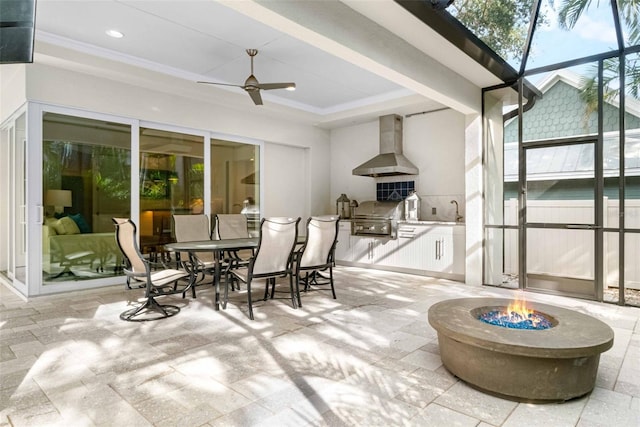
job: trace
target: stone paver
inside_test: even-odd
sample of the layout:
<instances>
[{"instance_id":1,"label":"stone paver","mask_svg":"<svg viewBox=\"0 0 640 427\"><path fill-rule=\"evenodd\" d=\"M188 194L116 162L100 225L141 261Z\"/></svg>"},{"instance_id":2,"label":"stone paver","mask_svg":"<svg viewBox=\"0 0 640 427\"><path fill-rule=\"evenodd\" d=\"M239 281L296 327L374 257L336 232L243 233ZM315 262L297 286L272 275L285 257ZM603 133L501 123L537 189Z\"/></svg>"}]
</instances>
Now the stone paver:
<instances>
[{"instance_id":1,"label":"stone paver","mask_svg":"<svg viewBox=\"0 0 640 427\"><path fill-rule=\"evenodd\" d=\"M487 426L541 426L640 425L640 309L539 294L526 294L528 299L566 307L595 316L611 325L616 335L614 349L602 355L596 388L591 395L562 404L531 404L508 401L473 390L446 371L440 360L436 334L427 321L428 307L441 300L470 296L513 298L515 290L472 286L457 282L371 270L341 267L335 269L337 301L326 292L304 293L302 309L294 310L285 300L260 302L255 305L256 322L246 316L246 294L233 292L227 310L213 311L211 288L198 287L198 299L167 297L161 301L181 306L183 311L170 319L141 323L122 322L117 316L143 293L118 286L33 298L26 302L0 284L0 427L67 425L98 426L122 425L365 426L426 426L434 425Z\"/></svg>"}]
</instances>

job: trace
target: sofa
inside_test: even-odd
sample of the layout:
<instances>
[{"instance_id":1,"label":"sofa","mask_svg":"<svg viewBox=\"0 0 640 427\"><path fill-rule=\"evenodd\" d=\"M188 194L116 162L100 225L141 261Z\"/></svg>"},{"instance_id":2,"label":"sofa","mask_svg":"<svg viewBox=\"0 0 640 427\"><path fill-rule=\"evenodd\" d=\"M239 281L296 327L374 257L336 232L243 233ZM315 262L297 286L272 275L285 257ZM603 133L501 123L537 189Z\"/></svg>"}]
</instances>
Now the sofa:
<instances>
[{"instance_id":1,"label":"sofa","mask_svg":"<svg viewBox=\"0 0 640 427\"><path fill-rule=\"evenodd\" d=\"M93 233L80 213L56 218L46 218L43 227L43 271L51 276L49 278L57 278L65 275L74 276L82 275L88 278L95 278L96 274L87 273L102 273L110 267L114 267L114 272L118 272L122 265L122 255L116 241L114 232Z\"/></svg>"}]
</instances>

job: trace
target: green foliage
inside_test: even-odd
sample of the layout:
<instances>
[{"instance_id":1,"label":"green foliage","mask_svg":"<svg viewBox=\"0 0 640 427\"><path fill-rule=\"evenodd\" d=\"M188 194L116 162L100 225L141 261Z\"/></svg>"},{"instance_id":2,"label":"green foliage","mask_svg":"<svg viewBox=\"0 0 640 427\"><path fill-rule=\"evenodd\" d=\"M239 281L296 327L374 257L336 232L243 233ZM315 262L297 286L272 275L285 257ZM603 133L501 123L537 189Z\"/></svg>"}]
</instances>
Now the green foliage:
<instances>
[{"instance_id":1,"label":"green foliage","mask_svg":"<svg viewBox=\"0 0 640 427\"><path fill-rule=\"evenodd\" d=\"M130 157L129 150L106 146L98 146L93 148L92 156L94 168L89 173L93 172L93 177L96 188L104 196L116 200L129 200L130 196Z\"/></svg>"},{"instance_id":2,"label":"green foliage","mask_svg":"<svg viewBox=\"0 0 640 427\"><path fill-rule=\"evenodd\" d=\"M512 58L521 59L532 14L531 0L456 0L448 11L485 43L503 58ZM545 17L541 14L538 21L538 25L545 23Z\"/></svg>"},{"instance_id":3,"label":"green foliage","mask_svg":"<svg viewBox=\"0 0 640 427\"><path fill-rule=\"evenodd\" d=\"M108 177L103 177L99 172L94 175L94 181L97 190L107 197L118 200L128 200L130 196L130 183L127 181L119 180Z\"/></svg>"},{"instance_id":4,"label":"green foliage","mask_svg":"<svg viewBox=\"0 0 640 427\"><path fill-rule=\"evenodd\" d=\"M621 22L624 22L629 30L629 45L636 45L640 43L640 30L639 26L640 14L640 0L618 0L617 4ZM560 0L558 7L558 22L563 29L572 29L584 12L590 8L593 0ZM600 5L600 0L596 0L595 5ZM603 0L604 3L610 4L609 0Z\"/></svg>"}]
</instances>

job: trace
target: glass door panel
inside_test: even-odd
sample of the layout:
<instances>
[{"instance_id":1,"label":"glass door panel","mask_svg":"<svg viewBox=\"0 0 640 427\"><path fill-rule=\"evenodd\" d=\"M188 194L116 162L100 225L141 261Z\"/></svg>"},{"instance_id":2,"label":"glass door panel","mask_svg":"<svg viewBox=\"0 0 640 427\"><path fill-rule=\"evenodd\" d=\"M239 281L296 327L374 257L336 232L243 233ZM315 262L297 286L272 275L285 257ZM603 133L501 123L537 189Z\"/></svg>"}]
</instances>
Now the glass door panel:
<instances>
[{"instance_id":1,"label":"glass door panel","mask_svg":"<svg viewBox=\"0 0 640 427\"><path fill-rule=\"evenodd\" d=\"M595 253L594 232L590 230L552 229L530 228L527 232L526 262L527 268L527 275L526 288L588 298L592 298L596 296L594 267Z\"/></svg>"},{"instance_id":2,"label":"glass door panel","mask_svg":"<svg viewBox=\"0 0 640 427\"><path fill-rule=\"evenodd\" d=\"M620 241L618 232L604 232L604 256L603 260L604 266L604 275L603 298L605 302L618 303L620 300L620 275L619 262L620 258L619 241Z\"/></svg>"},{"instance_id":3,"label":"glass door panel","mask_svg":"<svg viewBox=\"0 0 640 427\"><path fill-rule=\"evenodd\" d=\"M14 228L13 233L13 254L14 280L16 280L21 284L26 284L27 280L26 276L27 272L26 266L27 248L26 193L27 189L26 185L27 179L26 172L27 168L26 159L26 114L22 114L16 121L12 164L16 168L13 172L13 184L14 188L13 199L11 206L13 211L12 223Z\"/></svg>"},{"instance_id":4,"label":"glass door panel","mask_svg":"<svg viewBox=\"0 0 640 427\"><path fill-rule=\"evenodd\" d=\"M595 185L594 172L594 143L585 144L563 145L541 148L532 148L526 150L527 162L526 182L527 194L527 223L585 224L594 224L594 212Z\"/></svg>"},{"instance_id":5,"label":"glass door panel","mask_svg":"<svg viewBox=\"0 0 640 427\"><path fill-rule=\"evenodd\" d=\"M505 121L505 116L514 113L517 109L517 97L511 87L505 87L483 92L484 108L483 126L485 146L485 207L484 218L486 226L483 258L484 274L483 281L486 285L513 288L519 288L518 218L518 154L517 145L507 139L505 132L506 122L513 128L518 122L512 118Z\"/></svg>"},{"instance_id":6,"label":"glass door panel","mask_svg":"<svg viewBox=\"0 0 640 427\"><path fill-rule=\"evenodd\" d=\"M216 139L211 139L211 210L212 216L216 214L242 213L247 216L250 234L258 234L260 218L260 146L256 145Z\"/></svg>"},{"instance_id":7,"label":"glass door panel","mask_svg":"<svg viewBox=\"0 0 640 427\"><path fill-rule=\"evenodd\" d=\"M518 230L514 229L486 228L485 233L485 265L484 272L485 274L484 283L488 285L514 289L518 289L519 285L518 277L519 269Z\"/></svg>"},{"instance_id":8,"label":"glass door panel","mask_svg":"<svg viewBox=\"0 0 640 427\"><path fill-rule=\"evenodd\" d=\"M625 246L624 244L625 256L624 285L623 293L624 303L628 305L640 306L640 263L636 261L640 258L640 233L625 233Z\"/></svg>"},{"instance_id":9,"label":"glass door panel","mask_svg":"<svg viewBox=\"0 0 640 427\"><path fill-rule=\"evenodd\" d=\"M595 175L595 142L565 144L547 144L549 146L525 148L526 164L526 268L527 274L525 287L529 289L588 298L596 298L598 294L596 289L595 252L595 194L596 190Z\"/></svg>"},{"instance_id":10,"label":"glass door panel","mask_svg":"<svg viewBox=\"0 0 640 427\"><path fill-rule=\"evenodd\" d=\"M204 136L194 135L164 130L140 127L140 219L139 230L141 251L155 256L164 253L163 244L175 241L172 230L172 214L204 214Z\"/></svg>"},{"instance_id":11,"label":"glass door panel","mask_svg":"<svg viewBox=\"0 0 640 427\"><path fill-rule=\"evenodd\" d=\"M43 203L44 209L42 271L44 286L73 281L101 280L122 274L122 255L115 242L112 217L129 217L131 202L130 192L131 174L131 129L129 125L46 112L43 117Z\"/></svg>"},{"instance_id":12,"label":"glass door panel","mask_svg":"<svg viewBox=\"0 0 640 427\"><path fill-rule=\"evenodd\" d=\"M0 252L0 273L6 276L9 281L17 289L26 294L27 273L26 266L26 140L26 114L22 114L12 122L2 129L0 141L2 145L1 160L3 175L0 191L3 205L0 217L3 225L0 233L5 237L2 242L2 248Z\"/></svg>"},{"instance_id":13,"label":"glass door panel","mask_svg":"<svg viewBox=\"0 0 640 427\"><path fill-rule=\"evenodd\" d=\"M624 140L624 255L624 285L622 293L623 303L635 306L640 306L640 264L637 260L640 256L640 115L637 111L637 101L640 88L640 82L637 76L637 71L640 60L640 53L626 55L625 61L626 79L625 91Z\"/></svg>"}]
</instances>

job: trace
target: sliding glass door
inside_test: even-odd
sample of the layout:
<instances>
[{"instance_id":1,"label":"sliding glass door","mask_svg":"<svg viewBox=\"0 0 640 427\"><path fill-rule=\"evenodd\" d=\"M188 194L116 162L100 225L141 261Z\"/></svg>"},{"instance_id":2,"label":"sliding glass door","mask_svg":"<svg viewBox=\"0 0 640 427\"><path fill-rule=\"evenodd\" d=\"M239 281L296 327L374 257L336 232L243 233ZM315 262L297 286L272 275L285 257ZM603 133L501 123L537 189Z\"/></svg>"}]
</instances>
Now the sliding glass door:
<instances>
[{"instance_id":1,"label":"sliding glass door","mask_svg":"<svg viewBox=\"0 0 640 427\"><path fill-rule=\"evenodd\" d=\"M140 128L139 134L140 146L140 176L139 180L140 208L139 234L141 252L155 256L163 253L163 244L175 241L172 229L172 214L205 214L205 201L204 174L205 170L204 153L204 136L146 126Z\"/></svg>"},{"instance_id":2,"label":"sliding glass door","mask_svg":"<svg viewBox=\"0 0 640 427\"><path fill-rule=\"evenodd\" d=\"M114 239L112 217L131 217L131 126L113 122L45 112L42 121L43 140L42 147L42 203L44 210L42 233L42 281L45 286L74 282L104 279L122 275L122 257Z\"/></svg>"},{"instance_id":3,"label":"sliding glass door","mask_svg":"<svg viewBox=\"0 0 640 427\"><path fill-rule=\"evenodd\" d=\"M1 162L3 173L3 177L0 189L3 196L1 201L3 205L0 216L2 220L2 235L6 236L3 242L0 252L0 272L17 288L26 292L27 275L26 262L27 258L26 201L26 114L22 113L0 131L0 144L2 148Z\"/></svg>"}]
</instances>

